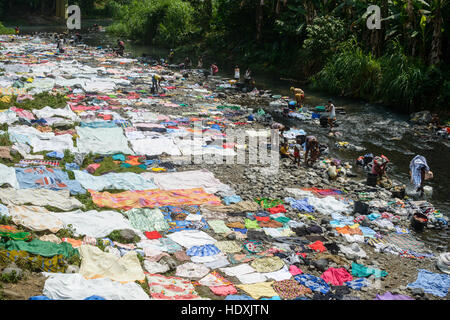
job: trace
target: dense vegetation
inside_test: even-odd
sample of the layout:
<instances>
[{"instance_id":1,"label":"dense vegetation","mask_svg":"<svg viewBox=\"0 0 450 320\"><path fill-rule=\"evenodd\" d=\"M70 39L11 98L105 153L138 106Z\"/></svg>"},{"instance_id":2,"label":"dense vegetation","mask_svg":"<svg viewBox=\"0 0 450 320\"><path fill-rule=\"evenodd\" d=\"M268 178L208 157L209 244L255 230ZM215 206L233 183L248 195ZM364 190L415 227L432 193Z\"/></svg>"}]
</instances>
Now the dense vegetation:
<instances>
[{"instance_id":1,"label":"dense vegetation","mask_svg":"<svg viewBox=\"0 0 450 320\"><path fill-rule=\"evenodd\" d=\"M82 14L102 14L114 17L115 22L108 30L114 34L141 42L176 48L176 55L181 59L186 54L204 56L204 63L216 61L229 64L240 64L242 69L249 66L254 70L263 70L274 74L308 81L315 88L350 97L356 97L391 105L405 111L424 109L448 109L450 94L449 58L450 46L450 0L238 0L71 0L70 3L78 3L82 9ZM0 13L25 4L36 11L51 7L55 1L21 0L10 1L0 0ZM370 4L377 4L381 9L381 30L369 30L366 25L367 16L366 11Z\"/></svg>"}]
</instances>

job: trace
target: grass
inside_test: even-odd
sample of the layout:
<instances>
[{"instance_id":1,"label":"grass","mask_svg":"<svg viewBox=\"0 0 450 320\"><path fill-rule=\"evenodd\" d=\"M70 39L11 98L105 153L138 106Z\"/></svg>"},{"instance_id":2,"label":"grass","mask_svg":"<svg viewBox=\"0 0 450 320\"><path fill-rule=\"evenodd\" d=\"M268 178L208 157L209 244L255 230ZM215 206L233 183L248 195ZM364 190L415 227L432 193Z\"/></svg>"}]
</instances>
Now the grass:
<instances>
[{"instance_id":1,"label":"grass","mask_svg":"<svg viewBox=\"0 0 450 320\"><path fill-rule=\"evenodd\" d=\"M0 134L0 146L12 146L13 143L11 142L9 138L9 134L7 133L3 134Z\"/></svg>"},{"instance_id":2,"label":"grass","mask_svg":"<svg viewBox=\"0 0 450 320\"><path fill-rule=\"evenodd\" d=\"M71 224L67 225L67 228L61 229L56 233L56 237L57 236L60 238L74 238L76 239L78 237L75 237L75 230Z\"/></svg>"},{"instance_id":3,"label":"grass","mask_svg":"<svg viewBox=\"0 0 450 320\"><path fill-rule=\"evenodd\" d=\"M23 109L28 110L37 109L41 109L47 106L54 108L61 108L65 107L67 103L67 99L64 95L59 93L53 94L49 92L43 92L32 96L34 100L27 99L17 103L17 96L12 94L11 98L11 102L8 103L0 101L0 109L8 109L13 106Z\"/></svg>"},{"instance_id":4,"label":"grass","mask_svg":"<svg viewBox=\"0 0 450 320\"><path fill-rule=\"evenodd\" d=\"M6 274L1 274L0 279L0 281L8 283L17 283L20 279L21 281L22 276L18 275L14 270L10 273Z\"/></svg>"}]
</instances>

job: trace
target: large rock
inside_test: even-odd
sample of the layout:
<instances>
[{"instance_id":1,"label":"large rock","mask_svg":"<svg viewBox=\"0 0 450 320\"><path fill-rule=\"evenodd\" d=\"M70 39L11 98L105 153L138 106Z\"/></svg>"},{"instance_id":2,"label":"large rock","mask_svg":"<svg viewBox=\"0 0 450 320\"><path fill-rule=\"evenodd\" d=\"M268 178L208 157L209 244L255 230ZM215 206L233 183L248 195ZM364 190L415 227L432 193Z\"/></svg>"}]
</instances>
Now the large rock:
<instances>
[{"instance_id":1,"label":"large rock","mask_svg":"<svg viewBox=\"0 0 450 320\"><path fill-rule=\"evenodd\" d=\"M326 259L321 259L313 261L313 265L318 269L321 271L325 271L327 269L328 265L328 260Z\"/></svg>"},{"instance_id":2,"label":"large rock","mask_svg":"<svg viewBox=\"0 0 450 320\"><path fill-rule=\"evenodd\" d=\"M136 235L134 231L129 229L122 229L124 230L120 230L120 235L126 242L127 243L133 242Z\"/></svg>"},{"instance_id":3,"label":"large rock","mask_svg":"<svg viewBox=\"0 0 450 320\"><path fill-rule=\"evenodd\" d=\"M411 115L411 117L410 121L416 124L427 124L431 122L432 116L430 112L431 111L420 111L422 112L418 112Z\"/></svg>"}]
</instances>

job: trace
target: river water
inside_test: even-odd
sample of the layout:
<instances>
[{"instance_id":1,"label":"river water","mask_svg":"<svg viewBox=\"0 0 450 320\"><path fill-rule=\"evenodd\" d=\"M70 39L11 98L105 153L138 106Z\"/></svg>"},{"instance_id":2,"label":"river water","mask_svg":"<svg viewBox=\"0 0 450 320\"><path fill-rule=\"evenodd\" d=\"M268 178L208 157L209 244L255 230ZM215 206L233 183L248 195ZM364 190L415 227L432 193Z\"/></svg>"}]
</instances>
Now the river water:
<instances>
[{"instance_id":1,"label":"river water","mask_svg":"<svg viewBox=\"0 0 450 320\"><path fill-rule=\"evenodd\" d=\"M319 139L320 143L327 143L330 149L330 155L353 163L358 156L368 153L376 155L385 154L391 161L388 175L395 180L408 184L409 180L409 162L417 154L425 156L434 175L434 179L426 182L433 188L433 196L428 200L446 215L450 217L450 172L449 168L450 150L450 142L443 140L435 140L430 137L420 137L413 134L414 130L408 121L409 116L390 111L387 107L356 100L330 96L304 87L306 94L306 106L324 105L328 99L332 98L336 107L345 109L346 114L337 114L338 130L342 135L339 139L328 136L328 130L311 123L310 124L286 118L281 118L269 108L264 107L267 111L271 112L275 119L291 127L301 128L309 134L315 134ZM83 20L82 34L84 42L91 46L114 47L118 38L109 35L104 32L89 32L85 29L95 24L106 25L111 21ZM274 94L289 95L289 87L296 85L291 82L275 79L269 74L253 74L258 89L270 90ZM126 42L126 51L137 57L145 53L153 57L167 57L168 48L161 48L153 46L138 45L131 42ZM448 249L450 229L440 231L428 230L418 235L432 247L443 246ZM65 26L47 27L22 27L22 33L46 32L64 32ZM360 152L344 149L338 149L333 145L338 141L346 141L366 149ZM229 78L233 77L231 65L220 70L219 75ZM359 172L358 176L361 180L365 177ZM204 61L205 65L213 61Z\"/></svg>"}]
</instances>

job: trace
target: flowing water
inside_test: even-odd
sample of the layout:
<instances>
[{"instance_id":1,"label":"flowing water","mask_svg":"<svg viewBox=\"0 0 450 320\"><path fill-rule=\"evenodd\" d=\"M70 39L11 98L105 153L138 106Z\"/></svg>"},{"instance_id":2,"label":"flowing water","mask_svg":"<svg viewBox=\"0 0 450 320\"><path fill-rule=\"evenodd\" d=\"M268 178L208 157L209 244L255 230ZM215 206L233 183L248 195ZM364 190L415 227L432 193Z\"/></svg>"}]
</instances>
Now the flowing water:
<instances>
[{"instance_id":1,"label":"flowing water","mask_svg":"<svg viewBox=\"0 0 450 320\"><path fill-rule=\"evenodd\" d=\"M450 216L450 173L449 169L450 149L450 143L446 140L434 140L429 136L422 137L413 135L414 129L408 121L408 116L390 111L388 108L378 105L369 104L363 101L333 97L304 88L306 92L306 106L324 105L328 99L332 98L336 107L345 109L346 115L337 113L338 131L343 134L340 138L328 137L328 130L311 123L306 123L282 117L270 110L275 119L289 126L304 129L307 133L316 135L321 143L327 143L330 148L330 155L353 163L356 158L363 154L370 153L377 155L384 154L391 160L389 173L390 177L408 185L409 177L409 162L417 154L425 156L434 175L434 179L426 182L433 187L433 194L430 202L445 215ZM95 23L105 26L110 21L84 20L82 34L84 42L91 46L114 47L118 39L103 32L90 32L83 30ZM273 94L289 95L289 89L294 83L275 79L268 74L255 74L254 78L259 89L271 90ZM151 46L139 45L127 41L125 50L137 58L144 53L156 58L167 57L168 49ZM440 245L448 248L450 229L441 231L427 230L418 236L433 247ZM60 27L22 27L22 33L46 32L64 32L65 26ZM364 151L344 150L334 147L336 141L345 141L364 148ZM231 65L223 68L219 65L221 69L219 75L231 78L233 74ZM359 178L364 179L361 173Z\"/></svg>"}]
</instances>

